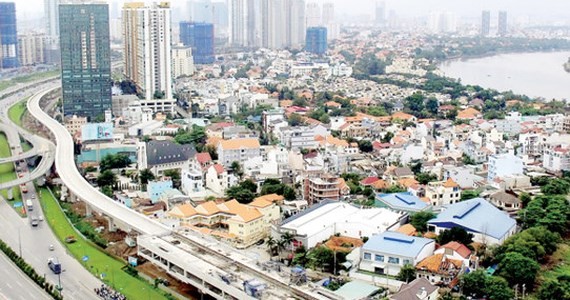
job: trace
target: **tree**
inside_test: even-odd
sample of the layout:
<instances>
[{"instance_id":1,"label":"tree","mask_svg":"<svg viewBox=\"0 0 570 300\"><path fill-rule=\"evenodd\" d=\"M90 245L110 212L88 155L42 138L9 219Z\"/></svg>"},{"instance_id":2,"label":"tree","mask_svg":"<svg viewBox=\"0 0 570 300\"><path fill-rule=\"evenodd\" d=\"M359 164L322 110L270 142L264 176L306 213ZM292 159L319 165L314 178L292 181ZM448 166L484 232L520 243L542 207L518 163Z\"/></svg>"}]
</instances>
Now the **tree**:
<instances>
[{"instance_id":1,"label":"tree","mask_svg":"<svg viewBox=\"0 0 570 300\"><path fill-rule=\"evenodd\" d=\"M418 92L419 93L414 93L414 94L405 98L404 103L404 107L406 111L418 117L422 116L421 114L425 107L424 105L425 97L422 93Z\"/></svg>"},{"instance_id":2,"label":"tree","mask_svg":"<svg viewBox=\"0 0 570 300\"><path fill-rule=\"evenodd\" d=\"M438 113L439 107L439 103L437 99L432 97L431 97L426 101L426 105L425 105L427 110L432 116L436 116Z\"/></svg>"},{"instance_id":3,"label":"tree","mask_svg":"<svg viewBox=\"0 0 570 300\"><path fill-rule=\"evenodd\" d=\"M517 284L526 284L530 288L534 283L537 273L541 266L534 260L530 258L526 257L519 253L515 252L510 252L505 254L503 259L499 262L499 270L498 274L507 280L511 286Z\"/></svg>"},{"instance_id":4,"label":"tree","mask_svg":"<svg viewBox=\"0 0 570 300\"><path fill-rule=\"evenodd\" d=\"M288 118L288 124L291 126L299 126L303 124L304 124L304 122L302 116L296 113L292 113Z\"/></svg>"},{"instance_id":5,"label":"tree","mask_svg":"<svg viewBox=\"0 0 570 300\"><path fill-rule=\"evenodd\" d=\"M570 215L570 205L564 196L558 195L553 196L538 196L532 199L524 210L519 211L519 215L523 223L523 228L528 228L538 226L545 226L548 230L560 233L566 232Z\"/></svg>"},{"instance_id":6,"label":"tree","mask_svg":"<svg viewBox=\"0 0 570 300\"><path fill-rule=\"evenodd\" d=\"M467 296L471 296L475 298L482 298L485 294L487 279L487 275L483 269L478 269L478 270L466 274L462 276L463 288L463 294Z\"/></svg>"},{"instance_id":7,"label":"tree","mask_svg":"<svg viewBox=\"0 0 570 300\"><path fill-rule=\"evenodd\" d=\"M141 170L139 174L139 180L141 184L148 184L148 182L154 180L155 178L155 176L150 169L146 168L146 169Z\"/></svg>"},{"instance_id":8,"label":"tree","mask_svg":"<svg viewBox=\"0 0 570 300\"><path fill-rule=\"evenodd\" d=\"M266 241L267 247L271 256L274 256L276 253L276 249L277 243L274 238L270 236Z\"/></svg>"},{"instance_id":9,"label":"tree","mask_svg":"<svg viewBox=\"0 0 570 300\"><path fill-rule=\"evenodd\" d=\"M409 264L405 264L400 270L396 278L399 280L407 283L413 281L416 277L416 271L415 267Z\"/></svg>"},{"instance_id":10,"label":"tree","mask_svg":"<svg viewBox=\"0 0 570 300\"><path fill-rule=\"evenodd\" d=\"M373 151L373 146L370 140L360 140L358 143L359 150L363 152L368 153Z\"/></svg>"},{"instance_id":11,"label":"tree","mask_svg":"<svg viewBox=\"0 0 570 300\"><path fill-rule=\"evenodd\" d=\"M461 201L467 200L479 197L480 193L478 190L463 190L461 193Z\"/></svg>"},{"instance_id":12,"label":"tree","mask_svg":"<svg viewBox=\"0 0 570 300\"><path fill-rule=\"evenodd\" d=\"M438 244L444 245L452 241L455 241L465 245L470 245L473 241L473 234L469 233L464 229L460 227L454 227L448 230L444 230L437 238Z\"/></svg>"},{"instance_id":13,"label":"tree","mask_svg":"<svg viewBox=\"0 0 570 300\"><path fill-rule=\"evenodd\" d=\"M231 199L236 199L239 203L246 204L252 202L255 197L255 194L248 189L246 189L240 186L241 185L237 185L227 189L226 192L227 197Z\"/></svg>"},{"instance_id":14,"label":"tree","mask_svg":"<svg viewBox=\"0 0 570 300\"><path fill-rule=\"evenodd\" d=\"M181 185L181 177L180 170L178 169L172 169L168 170L165 170L163 174L164 174L165 177L170 177L173 182L173 187L175 188L179 188Z\"/></svg>"},{"instance_id":15,"label":"tree","mask_svg":"<svg viewBox=\"0 0 570 300\"><path fill-rule=\"evenodd\" d=\"M485 284L487 296L491 300L509 300L513 299L514 295L513 290L509 286L506 280L503 278L495 276L488 276Z\"/></svg>"},{"instance_id":16,"label":"tree","mask_svg":"<svg viewBox=\"0 0 570 300\"><path fill-rule=\"evenodd\" d=\"M558 178L553 180L549 180L547 184L541 187L541 192L545 194L546 195L566 195L569 193L570 189L570 183L567 181L563 179L558 179Z\"/></svg>"},{"instance_id":17,"label":"tree","mask_svg":"<svg viewBox=\"0 0 570 300\"><path fill-rule=\"evenodd\" d=\"M438 180L436 175L432 173L422 172L423 173L418 173L416 176L417 181L422 184L427 184L430 182Z\"/></svg>"},{"instance_id":18,"label":"tree","mask_svg":"<svg viewBox=\"0 0 570 300\"><path fill-rule=\"evenodd\" d=\"M104 170L106 171L101 172L97 178L97 183L99 187L109 186L113 186L115 185L117 181L117 177L113 172L109 170Z\"/></svg>"},{"instance_id":19,"label":"tree","mask_svg":"<svg viewBox=\"0 0 570 300\"><path fill-rule=\"evenodd\" d=\"M124 168L131 164L131 161L128 155L122 154L118 153L120 154L108 154L104 156L101 160L100 165L100 170L101 172L107 170L120 168Z\"/></svg>"},{"instance_id":20,"label":"tree","mask_svg":"<svg viewBox=\"0 0 570 300\"><path fill-rule=\"evenodd\" d=\"M548 280L542 284L537 293L537 298L540 300L549 300L553 299L562 300L570 300L570 281L560 280Z\"/></svg>"},{"instance_id":21,"label":"tree","mask_svg":"<svg viewBox=\"0 0 570 300\"><path fill-rule=\"evenodd\" d=\"M381 142L384 143L389 143L394 136L395 135L391 132L386 132L382 138L381 137Z\"/></svg>"},{"instance_id":22,"label":"tree","mask_svg":"<svg viewBox=\"0 0 570 300\"><path fill-rule=\"evenodd\" d=\"M520 194L519 199L521 201L522 205L522 207L526 207L528 204L532 199L532 198L528 193L524 192Z\"/></svg>"},{"instance_id":23,"label":"tree","mask_svg":"<svg viewBox=\"0 0 570 300\"><path fill-rule=\"evenodd\" d=\"M255 184L252 180L248 179L240 183L240 187L241 187L250 191L253 193L256 193L257 191L257 184Z\"/></svg>"},{"instance_id":24,"label":"tree","mask_svg":"<svg viewBox=\"0 0 570 300\"><path fill-rule=\"evenodd\" d=\"M410 224L413 225L416 230L420 232L424 232L427 231L427 225L428 221L436 217L436 216L433 212L429 211L422 211L416 213L411 216L411 219Z\"/></svg>"},{"instance_id":25,"label":"tree","mask_svg":"<svg viewBox=\"0 0 570 300\"><path fill-rule=\"evenodd\" d=\"M284 198L291 201L296 199L296 194L294 189L288 186L287 185L284 189L283 194Z\"/></svg>"},{"instance_id":26,"label":"tree","mask_svg":"<svg viewBox=\"0 0 570 300\"><path fill-rule=\"evenodd\" d=\"M308 260L307 264L310 268L315 269L319 268L324 271L332 269L330 267L334 262L334 252L328 248L324 246L319 246L310 251L307 255L307 260Z\"/></svg>"},{"instance_id":27,"label":"tree","mask_svg":"<svg viewBox=\"0 0 570 300\"><path fill-rule=\"evenodd\" d=\"M239 177L241 178L242 177L244 173L240 163L237 161L233 161L230 167L233 172Z\"/></svg>"}]
</instances>

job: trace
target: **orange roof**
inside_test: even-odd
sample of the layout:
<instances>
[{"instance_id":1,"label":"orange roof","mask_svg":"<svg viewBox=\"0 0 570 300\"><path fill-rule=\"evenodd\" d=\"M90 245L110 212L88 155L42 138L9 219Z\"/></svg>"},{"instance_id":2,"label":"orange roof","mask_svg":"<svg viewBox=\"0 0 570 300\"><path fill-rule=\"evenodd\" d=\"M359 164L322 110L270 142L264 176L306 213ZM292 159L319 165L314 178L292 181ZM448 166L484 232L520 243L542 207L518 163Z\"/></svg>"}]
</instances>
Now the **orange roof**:
<instances>
[{"instance_id":1,"label":"orange roof","mask_svg":"<svg viewBox=\"0 0 570 300\"><path fill-rule=\"evenodd\" d=\"M331 135L327 135L324 139L322 136L317 136L319 135L315 136L315 139L317 142L318 140L321 145L327 144L331 144L336 146L347 147L349 146L349 144L346 140L338 139Z\"/></svg>"},{"instance_id":2,"label":"orange roof","mask_svg":"<svg viewBox=\"0 0 570 300\"><path fill-rule=\"evenodd\" d=\"M242 138L244 139L239 139L223 140L219 141L219 145L225 150L234 150L248 148L259 148L260 146L259 140L254 138Z\"/></svg>"},{"instance_id":3,"label":"orange roof","mask_svg":"<svg viewBox=\"0 0 570 300\"><path fill-rule=\"evenodd\" d=\"M182 218L189 217L194 215L197 213L195 209L189 204L184 204L176 206L168 213L172 216Z\"/></svg>"},{"instance_id":4,"label":"orange roof","mask_svg":"<svg viewBox=\"0 0 570 300\"><path fill-rule=\"evenodd\" d=\"M220 141L222 141L222 139L221 138L212 136L213 137L208 137L207 141L207 145L210 145L217 146Z\"/></svg>"},{"instance_id":5,"label":"orange roof","mask_svg":"<svg viewBox=\"0 0 570 300\"><path fill-rule=\"evenodd\" d=\"M459 186L451 177L442 185L447 188L452 188L459 187Z\"/></svg>"},{"instance_id":6,"label":"orange roof","mask_svg":"<svg viewBox=\"0 0 570 300\"><path fill-rule=\"evenodd\" d=\"M225 171L223 166L219 164L215 164L210 167L213 167L217 174L220 174L224 172Z\"/></svg>"},{"instance_id":7,"label":"orange roof","mask_svg":"<svg viewBox=\"0 0 570 300\"><path fill-rule=\"evenodd\" d=\"M456 118L459 119L472 119L476 118L482 114L477 110L471 107L468 108L459 112L458 113Z\"/></svg>"},{"instance_id":8,"label":"orange roof","mask_svg":"<svg viewBox=\"0 0 570 300\"><path fill-rule=\"evenodd\" d=\"M250 203L248 204L251 206L260 208L264 208L269 206L273 204L271 201L266 201L268 200L256 198Z\"/></svg>"},{"instance_id":9,"label":"orange roof","mask_svg":"<svg viewBox=\"0 0 570 300\"><path fill-rule=\"evenodd\" d=\"M462 261L453 259L448 259L442 254L436 254L426 258L421 261L416 265L416 269L421 270L419 269L424 269L430 272L441 274L439 273L446 273L450 268L452 264L456 268L461 268L462 264Z\"/></svg>"},{"instance_id":10,"label":"orange roof","mask_svg":"<svg viewBox=\"0 0 570 300\"><path fill-rule=\"evenodd\" d=\"M338 107L336 108L343 106L339 103L334 101L329 101L325 103L324 102L324 106L329 107Z\"/></svg>"},{"instance_id":11,"label":"orange roof","mask_svg":"<svg viewBox=\"0 0 570 300\"><path fill-rule=\"evenodd\" d=\"M404 178L397 181L399 185L400 185L407 188L419 183L418 181L413 178Z\"/></svg>"},{"instance_id":12,"label":"orange roof","mask_svg":"<svg viewBox=\"0 0 570 300\"><path fill-rule=\"evenodd\" d=\"M235 216L231 218L238 220L238 221L249 222L255 219L262 217L261 213L258 209L244 205L235 200L231 200L217 205L217 207L222 211L227 212Z\"/></svg>"},{"instance_id":13,"label":"orange roof","mask_svg":"<svg viewBox=\"0 0 570 300\"><path fill-rule=\"evenodd\" d=\"M212 215L216 213L220 212L220 210L213 201L209 201L199 205L195 208L197 213L204 215Z\"/></svg>"},{"instance_id":14,"label":"orange roof","mask_svg":"<svg viewBox=\"0 0 570 300\"><path fill-rule=\"evenodd\" d=\"M287 108L293 105L293 101L291 100L283 100L279 102L280 107L285 108Z\"/></svg>"},{"instance_id":15,"label":"orange roof","mask_svg":"<svg viewBox=\"0 0 570 300\"><path fill-rule=\"evenodd\" d=\"M254 199L254 201L257 200L263 200L271 202L279 202L284 200L284 197L280 195L278 195L274 193L275 194L269 194L260 196Z\"/></svg>"},{"instance_id":16,"label":"orange roof","mask_svg":"<svg viewBox=\"0 0 570 300\"><path fill-rule=\"evenodd\" d=\"M381 179L372 184L372 186L373 188L378 190L387 188L388 186L387 182Z\"/></svg>"},{"instance_id":17,"label":"orange roof","mask_svg":"<svg viewBox=\"0 0 570 300\"><path fill-rule=\"evenodd\" d=\"M452 241L442 246L442 248L445 248L450 249L456 252L461 256L465 258L468 258L471 254L471 250L464 245L458 242L454 241Z\"/></svg>"},{"instance_id":18,"label":"orange roof","mask_svg":"<svg viewBox=\"0 0 570 300\"><path fill-rule=\"evenodd\" d=\"M417 235L417 231L413 225L409 224L405 224L395 231L409 236L413 236Z\"/></svg>"},{"instance_id":19,"label":"orange roof","mask_svg":"<svg viewBox=\"0 0 570 300\"><path fill-rule=\"evenodd\" d=\"M411 119L415 116L399 111L391 115L393 119L398 119L406 121Z\"/></svg>"}]
</instances>

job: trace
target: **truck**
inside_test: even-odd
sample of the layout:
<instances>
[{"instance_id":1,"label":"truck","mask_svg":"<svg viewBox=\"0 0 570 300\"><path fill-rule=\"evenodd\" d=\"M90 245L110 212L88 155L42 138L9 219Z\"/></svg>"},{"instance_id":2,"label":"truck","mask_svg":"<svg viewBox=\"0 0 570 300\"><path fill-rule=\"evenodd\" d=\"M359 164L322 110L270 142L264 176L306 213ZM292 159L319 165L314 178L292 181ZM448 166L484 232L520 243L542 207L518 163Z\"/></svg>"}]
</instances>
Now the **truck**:
<instances>
[{"instance_id":1,"label":"truck","mask_svg":"<svg viewBox=\"0 0 570 300\"><path fill-rule=\"evenodd\" d=\"M48 261L48 266L52 271L55 274L60 274L62 269L61 270L61 265L57 259L55 258L49 258Z\"/></svg>"},{"instance_id":2,"label":"truck","mask_svg":"<svg viewBox=\"0 0 570 300\"><path fill-rule=\"evenodd\" d=\"M28 199L27 201L26 199L26 209L29 211L33 211L33 204L32 200Z\"/></svg>"}]
</instances>

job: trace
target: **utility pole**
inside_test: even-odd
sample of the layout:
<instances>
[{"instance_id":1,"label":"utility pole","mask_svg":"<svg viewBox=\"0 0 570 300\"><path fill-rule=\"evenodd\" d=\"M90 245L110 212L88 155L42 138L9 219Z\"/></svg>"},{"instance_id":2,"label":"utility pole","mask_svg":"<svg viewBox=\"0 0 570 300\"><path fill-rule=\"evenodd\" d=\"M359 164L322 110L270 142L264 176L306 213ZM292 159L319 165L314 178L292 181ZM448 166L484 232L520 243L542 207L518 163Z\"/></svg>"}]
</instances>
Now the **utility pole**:
<instances>
[{"instance_id":1,"label":"utility pole","mask_svg":"<svg viewBox=\"0 0 570 300\"><path fill-rule=\"evenodd\" d=\"M18 234L19 250L19 255L22 259L22 254L21 239L20 229L22 228L18 227Z\"/></svg>"}]
</instances>

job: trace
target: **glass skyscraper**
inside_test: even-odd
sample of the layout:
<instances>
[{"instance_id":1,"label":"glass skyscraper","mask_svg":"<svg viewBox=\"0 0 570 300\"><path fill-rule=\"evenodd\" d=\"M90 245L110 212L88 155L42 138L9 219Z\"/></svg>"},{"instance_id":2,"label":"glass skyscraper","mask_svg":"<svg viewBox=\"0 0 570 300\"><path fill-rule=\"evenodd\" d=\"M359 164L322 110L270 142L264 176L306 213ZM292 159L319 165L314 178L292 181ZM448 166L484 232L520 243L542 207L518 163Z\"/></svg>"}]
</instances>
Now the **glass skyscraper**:
<instances>
[{"instance_id":1,"label":"glass skyscraper","mask_svg":"<svg viewBox=\"0 0 570 300\"><path fill-rule=\"evenodd\" d=\"M15 2L0 2L0 69L5 68L15 68L19 66L18 57L17 34L16 17Z\"/></svg>"},{"instance_id":2,"label":"glass skyscraper","mask_svg":"<svg viewBox=\"0 0 570 300\"><path fill-rule=\"evenodd\" d=\"M59 9L59 17L62 81L63 106L64 116L76 115L89 117L90 120L103 115L105 110L111 109L111 88L112 82L111 73L109 29L109 10L107 4L60 4Z\"/></svg>"},{"instance_id":3,"label":"glass skyscraper","mask_svg":"<svg viewBox=\"0 0 570 300\"><path fill-rule=\"evenodd\" d=\"M306 41L305 50L312 53L319 54L324 54L327 49L327 27L308 27L306 34Z\"/></svg>"},{"instance_id":4,"label":"glass skyscraper","mask_svg":"<svg viewBox=\"0 0 570 300\"><path fill-rule=\"evenodd\" d=\"M215 59L214 54L214 25L210 23L204 23L188 22L182 21L180 24L180 41L186 46L192 47L193 56L195 64L209 64L213 63Z\"/></svg>"}]
</instances>

